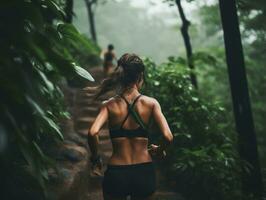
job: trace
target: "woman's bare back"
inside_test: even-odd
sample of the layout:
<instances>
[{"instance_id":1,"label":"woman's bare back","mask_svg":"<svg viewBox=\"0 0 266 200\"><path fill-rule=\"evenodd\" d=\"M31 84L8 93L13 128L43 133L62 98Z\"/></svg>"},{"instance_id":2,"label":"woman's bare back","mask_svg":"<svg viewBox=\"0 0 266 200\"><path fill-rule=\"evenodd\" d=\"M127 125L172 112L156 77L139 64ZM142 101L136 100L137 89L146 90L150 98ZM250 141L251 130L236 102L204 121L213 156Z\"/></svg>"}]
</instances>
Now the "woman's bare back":
<instances>
[{"instance_id":1,"label":"woman's bare back","mask_svg":"<svg viewBox=\"0 0 266 200\"><path fill-rule=\"evenodd\" d=\"M138 163L151 161L151 158L148 152L147 146L148 144L148 139L145 137L117 137L112 139L113 149L113 153L109 161L110 164L119 164L117 165ZM128 109L127 104L123 98L116 96L104 102L101 107L100 111L90 129L89 133L90 137L97 135L105 122L108 121L109 127L110 130L114 130L119 129L123 121L128 113ZM143 122L148 126L149 120L153 120L163 136L165 140L171 142L173 138L173 136L166 120L161 110L160 105L156 99L142 95L135 104L134 109L140 116ZM140 126L133 118L130 114L129 116L125 121L123 125L123 130L129 130L136 129ZM124 97L130 102L134 99L140 94L136 89L135 92L130 93L129 95Z\"/></svg>"},{"instance_id":2,"label":"woman's bare back","mask_svg":"<svg viewBox=\"0 0 266 200\"><path fill-rule=\"evenodd\" d=\"M109 161L110 164L114 164L118 165L125 164L123 165L141 163L145 162L149 162L152 160L148 152L147 146L148 144L148 139L143 137L120 137L118 138L113 138L112 141L113 149L113 153ZM107 108L109 113L108 123L110 129L117 129L121 128L121 124L123 130L136 130L140 126L134 119L130 114L124 122L124 120L128 114L128 108L127 104L124 99L123 100L120 96L116 96L108 100L107 104ZM134 109L139 115L145 124L148 125L152 117L152 112L154 104L152 98L142 95L135 103ZM129 99L134 99L137 97L132 97Z\"/></svg>"}]
</instances>

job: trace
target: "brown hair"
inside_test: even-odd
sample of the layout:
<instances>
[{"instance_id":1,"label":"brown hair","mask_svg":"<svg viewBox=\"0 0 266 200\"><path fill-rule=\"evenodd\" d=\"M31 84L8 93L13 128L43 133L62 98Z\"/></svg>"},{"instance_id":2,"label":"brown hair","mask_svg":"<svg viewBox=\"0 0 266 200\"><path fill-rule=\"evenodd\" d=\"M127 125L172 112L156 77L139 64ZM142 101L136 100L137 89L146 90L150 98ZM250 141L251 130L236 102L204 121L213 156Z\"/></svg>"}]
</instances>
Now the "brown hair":
<instances>
[{"instance_id":1,"label":"brown hair","mask_svg":"<svg viewBox=\"0 0 266 200\"><path fill-rule=\"evenodd\" d=\"M120 58L117 63L117 66L112 74L107 78L103 80L101 84L98 88L99 91L96 93L95 98L96 99L99 97L112 90L122 89L122 90L127 88L143 79L145 83L145 77L144 75L145 71L145 67L143 62L141 58L135 54L131 54L127 53L120 57Z\"/></svg>"}]
</instances>

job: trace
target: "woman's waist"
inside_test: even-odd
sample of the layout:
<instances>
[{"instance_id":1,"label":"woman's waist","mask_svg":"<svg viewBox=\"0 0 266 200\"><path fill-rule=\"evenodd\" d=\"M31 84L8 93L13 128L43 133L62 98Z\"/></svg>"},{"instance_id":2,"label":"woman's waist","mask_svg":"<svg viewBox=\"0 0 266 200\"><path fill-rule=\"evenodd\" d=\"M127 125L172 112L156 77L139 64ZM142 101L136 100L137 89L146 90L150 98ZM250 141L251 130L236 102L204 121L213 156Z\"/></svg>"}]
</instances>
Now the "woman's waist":
<instances>
[{"instance_id":1,"label":"woman's waist","mask_svg":"<svg viewBox=\"0 0 266 200\"><path fill-rule=\"evenodd\" d=\"M152 159L148 151L149 150L141 150L143 151L125 152L113 152L109 160L109 163L112 164L134 164L144 162L151 162L152 160Z\"/></svg>"},{"instance_id":2,"label":"woman's waist","mask_svg":"<svg viewBox=\"0 0 266 200\"><path fill-rule=\"evenodd\" d=\"M148 156L150 155L148 150L148 146L146 141L140 141L143 143L139 143L133 147L129 147L124 144L113 144L112 148L113 146L112 156L125 157L131 157L131 158L144 156Z\"/></svg>"},{"instance_id":3,"label":"woman's waist","mask_svg":"<svg viewBox=\"0 0 266 200\"><path fill-rule=\"evenodd\" d=\"M108 169L127 169L131 168L132 170L132 168L147 167L153 167L154 169L154 162L151 160L147 161L146 161L134 163L127 164L123 163L124 164L111 163L109 162L107 166Z\"/></svg>"}]
</instances>

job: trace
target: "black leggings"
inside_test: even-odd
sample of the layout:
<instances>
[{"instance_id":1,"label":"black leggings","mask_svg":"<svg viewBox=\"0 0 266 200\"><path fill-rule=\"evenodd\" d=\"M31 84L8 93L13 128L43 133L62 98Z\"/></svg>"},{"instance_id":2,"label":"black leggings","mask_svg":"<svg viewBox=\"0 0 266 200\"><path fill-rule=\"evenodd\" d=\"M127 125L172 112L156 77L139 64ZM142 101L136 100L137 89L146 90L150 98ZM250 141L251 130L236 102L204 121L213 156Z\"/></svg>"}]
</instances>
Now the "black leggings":
<instances>
[{"instance_id":1,"label":"black leggings","mask_svg":"<svg viewBox=\"0 0 266 200\"><path fill-rule=\"evenodd\" d=\"M128 196L140 198L145 198L149 196L155 192L156 188L156 177L155 170L153 162L144 162L146 163L141 163L129 165L108 165L104 175L103 184L102 182L103 193L112 196L110 197L122 198Z\"/></svg>"}]
</instances>

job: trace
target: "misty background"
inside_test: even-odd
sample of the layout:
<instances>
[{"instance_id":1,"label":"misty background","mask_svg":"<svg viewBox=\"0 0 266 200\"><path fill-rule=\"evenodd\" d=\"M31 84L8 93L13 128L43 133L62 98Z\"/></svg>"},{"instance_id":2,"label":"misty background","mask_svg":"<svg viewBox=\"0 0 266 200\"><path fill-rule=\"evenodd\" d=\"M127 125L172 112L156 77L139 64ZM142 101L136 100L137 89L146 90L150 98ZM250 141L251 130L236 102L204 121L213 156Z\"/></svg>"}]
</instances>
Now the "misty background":
<instances>
[{"instance_id":1,"label":"misty background","mask_svg":"<svg viewBox=\"0 0 266 200\"><path fill-rule=\"evenodd\" d=\"M176 6L170 6L162 1L157 1L128 0L112 1L110 0L103 3L100 2L95 8L95 20L98 44L103 50L110 43L114 44L118 57L127 52L135 53L144 56L151 57L155 62L159 63L164 61L170 56L181 56L185 57L185 52L183 40L179 29L181 21ZM198 8L200 4L212 4L211 0L199 3L198 2L188 3L184 2L183 6L187 16L189 19L193 18L192 26L190 30L193 45L195 50L199 50L209 45L215 41L217 44L217 37L206 39L205 40L204 27L200 26L201 21ZM82 34L83 33L90 37L87 10L83 0L74 1L74 10L75 16L73 22ZM84 24L88 24L88 26L84 26Z\"/></svg>"}]
</instances>

